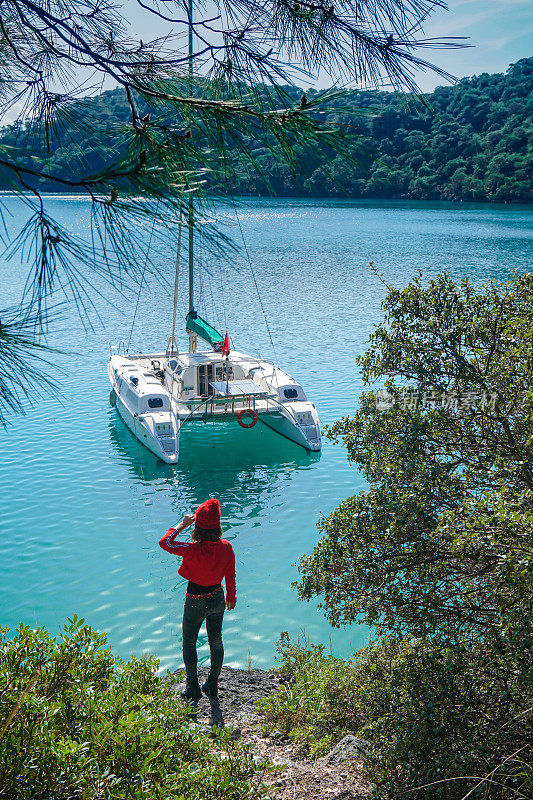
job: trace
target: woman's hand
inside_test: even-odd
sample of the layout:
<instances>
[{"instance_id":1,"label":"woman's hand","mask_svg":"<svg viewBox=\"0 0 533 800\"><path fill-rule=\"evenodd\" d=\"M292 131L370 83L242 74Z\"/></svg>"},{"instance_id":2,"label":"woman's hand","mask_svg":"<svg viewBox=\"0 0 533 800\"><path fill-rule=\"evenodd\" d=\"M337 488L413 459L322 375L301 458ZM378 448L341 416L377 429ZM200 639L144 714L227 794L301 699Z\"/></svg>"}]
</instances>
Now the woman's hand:
<instances>
[{"instance_id":1,"label":"woman's hand","mask_svg":"<svg viewBox=\"0 0 533 800\"><path fill-rule=\"evenodd\" d=\"M234 609L236 605L236 601L232 601L226 600L226 607L228 611L230 611Z\"/></svg>"},{"instance_id":2,"label":"woman's hand","mask_svg":"<svg viewBox=\"0 0 533 800\"><path fill-rule=\"evenodd\" d=\"M191 525L195 522L195 514L188 514L183 517L180 523L174 527L174 532L173 536L179 535L183 530Z\"/></svg>"}]
</instances>

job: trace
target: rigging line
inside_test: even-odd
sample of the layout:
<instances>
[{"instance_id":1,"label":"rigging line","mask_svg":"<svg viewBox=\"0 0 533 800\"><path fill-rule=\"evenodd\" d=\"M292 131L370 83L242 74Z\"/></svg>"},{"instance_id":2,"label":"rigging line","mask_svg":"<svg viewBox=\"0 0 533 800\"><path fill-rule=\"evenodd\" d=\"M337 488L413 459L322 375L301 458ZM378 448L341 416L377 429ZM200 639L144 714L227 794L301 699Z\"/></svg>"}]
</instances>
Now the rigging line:
<instances>
[{"instance_id":1,"label":"rigging line","mask_svg":"<svg viewBox=\"0 0 533 800\"><path fill-rule=\"evenodd\" d=\"M223 261L222 258L219 262L220 287L220 289L222 300L222 304L224 320L224 327L227 332L227 326L226 305L225 301L224 278L224 272Z\"/></svg>"},{"instance_id":2,"label":"rigging line","mask_svg":"<svg viewBox=\"0 0 533 800\"><path fill-rule=\"evenodd\" d=\"M211 276L209 269L206 265L205 256L205 246L202 241L200 244L200 252L202 275L202 284L203 290L205 315L210 318L213 324L218 325L218 315L217 313L213 294ZM210 301L210 312L208 304Z\"/></svg>"},{"instance_id":3,"label":"rigging line","mask_svg":"<svg viewBox=\"0 0 533 800\"><path fill-rule=\"evenodd\" d=\"M278 361L276 351L268 321L260 293L248 247L247 247L237 210L234 198L231 197L235 215L242 239L244 248L248 261L253 280L258 297L260 306L263 314L270 341L276 362Z\"/></svg>"},{"instance_id":4,"label":"rigging line","mask_svg":"<svg viewBox=\"0 0 533 800\"><path fill-rule=\"evenodd\" d=\"M219 318L214 298L210 271L205 265L205 260L202 259L204 298L204 305L206 316L210 317L213 325L218 326L218 322ZM208 302L210 302L210 310L209 312Z\"/></svg>"},{"instance_id":5,"label":"rigging line","mask_svg":"<svg viewBox=\"0 0 533 800\"><path fill-rule=\"evenodd\" d=\"M135 309L126 352L129 352L129 348L131 341L132 336L137 313L139 304L140 296L142 290L146 268L148 263L151 244L155 226L155 214L152 225L152 227L147 248L145 262L142 273L141 280L139 287ZM156 214L160 203L158 200L158 206L156 209Z\"/></svg>"},{"instance_id":6,"label":"rigging line","mask_svg":"<svg viewBox=\"0 0 533 800\"><path fill-rule=\"evenodd\" d=\"M172 331L170 343L168 350L169 357L168 362L170 363L170 356L173 350L175 337L175 324L176 320L178 296L179 278L179 267L182 229L183 211L180 209L176 263L174 291L174 299ZM170 384L170 407L169 418L172 427L172 419L173 415L176 425L176 433L179 438L180 426L179 420L172 408L172 402L174 395L174 386L176 369L172 370L172 378ZM179 348L176 346L176 355L179 356Z\"/></svg>"},{"instance_id":7,"label":"rigging line","mask_svg":"<svg viewBox=\"0 0 533 800\"><path fill-rule=\"evenodd\" d=\"M197 294L197 300L196 305L198 310L201 311L203 303L204 313L207 314L205 296L205 277L203 273L202 253L201 250L202 243L199 239L197 242L195 258L195 267L197 278L197 284L199 287Z\"/></svg>"},{"instance_id":8,"label":"rigging line","mask_svg":"<svg viewBox=\"0 0 533 800\"><path fill-rule=\"evenodd\" d=\"M210 300L211 306L211 318L216 326L220 328L219 322L220 318L214 296L212 283L211 276L207 272L207 278L206 282ZM206 310L207 308L207 291L206 293Z\"/></svg>"},{"instance_id":9,"label":"rigging line","mask_svg":"<svg viewBox=\"0 0 533 800\"><path fill-rule=\"evenodd\" d=\"M182 213L180 213L178 233L178 237L176 261L175 279L174 286L173 311L173 317L171 339L171 348L173 347L174 343L177 308L178 294L179 271L180 257L181 240L182 230Z\"/></svg>"},{"instance_id":10,"label":"rigging line","mask_svg":"<svg viewBox=\"0 0 533 800\"><path fill-rule=\"evenodd\" d=\"M212 407L212 427L211 425L212 433L212 447L214 450L215 446L215 419L214 415L213 406Z\"/></svg>"}]
</instances>

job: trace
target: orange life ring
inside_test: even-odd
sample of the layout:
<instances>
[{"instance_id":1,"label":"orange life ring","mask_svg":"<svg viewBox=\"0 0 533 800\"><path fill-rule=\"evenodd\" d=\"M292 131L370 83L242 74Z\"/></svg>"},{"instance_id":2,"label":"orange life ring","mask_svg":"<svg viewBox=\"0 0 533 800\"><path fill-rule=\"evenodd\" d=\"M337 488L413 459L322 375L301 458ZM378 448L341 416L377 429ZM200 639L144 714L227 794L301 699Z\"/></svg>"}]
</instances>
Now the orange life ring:
<instances>
[{"instance_id":1,"label":"orange life ring","mask_svg":"<svg viewBox=\"0 0 533 800\"><path fill-rule=\"evenodd\" d=\"M246 428L250 428L254 427L258 420L258 416L256 411L251 408L246 408L248 409L243 409L238 412L237 417L238 423L241 427ZM252 418L250 423L243 422L243 416L251 416Z\"/></svg>"}]
</instances>

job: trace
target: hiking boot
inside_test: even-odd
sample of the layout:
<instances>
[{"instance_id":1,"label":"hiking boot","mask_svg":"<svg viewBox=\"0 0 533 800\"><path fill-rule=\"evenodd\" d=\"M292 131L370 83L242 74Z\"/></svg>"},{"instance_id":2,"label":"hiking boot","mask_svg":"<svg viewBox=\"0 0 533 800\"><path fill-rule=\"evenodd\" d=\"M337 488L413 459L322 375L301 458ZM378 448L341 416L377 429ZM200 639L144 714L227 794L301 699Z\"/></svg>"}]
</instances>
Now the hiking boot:
<instances>
[{"instance_id":1,"label":"hiking boot","mask_svg":"<svg viewBox=\"0 0 533 800\"><path fill-rule=\"evenodd\" d=\"M185 689L180 691L180 695L182 699L190 701L195 701L199 700L202 696L202 692L199 685L197 679L196 682L192 682L186 681Z\"/></svg>"},{"instance_id":2,"label":"hiking boot","mask_svg":"<svg viewBox=\"0 0 533 800\"><path fill-rule=\"evenodd\" d=\"M218 681L214 680L209 676L208 679L204 682L202 686L202 690L205 695L210 698L218 698Z\"/></svg>"}]
</instances>

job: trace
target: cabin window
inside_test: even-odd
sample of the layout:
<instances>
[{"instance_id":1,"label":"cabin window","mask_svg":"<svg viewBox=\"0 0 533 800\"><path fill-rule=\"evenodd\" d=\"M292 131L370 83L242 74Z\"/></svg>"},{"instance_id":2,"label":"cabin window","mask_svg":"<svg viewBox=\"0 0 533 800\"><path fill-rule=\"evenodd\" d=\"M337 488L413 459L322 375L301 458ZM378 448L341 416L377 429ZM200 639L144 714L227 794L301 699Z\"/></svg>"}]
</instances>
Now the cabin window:
<instances>
[{"instance_id":1,"label":"cabin window","mask_svg":"<svg viewBox=\"0 0 533 800\"><path fill-rule=\"evenodd\" d=\"M232 380L234 376L233 369L231 365L226 365L225 363L216 365L215 376L217 381Z\"/></svg>"},{"instance_id":2,"label":"cabin window","mask_svg":"<svg viewBox=\"0 0 533 800\"><path fill-rule=\"evenodd\" d=\"M149 408L154 409L163 407L163 399L159 397L156 397L152 398L148 398L148 404Z\"/></svg>"},{"instance_id":3,"label":"cabin window","mask_svg":"<svg viewBox=\"0 0 533 800\"><path fill-rule=\"evenodd\" d=\"M287 399L294 399L298 397L298 390L295 388L286 388L283 390L284 396Z\"/></svg>"}]
</instances>

